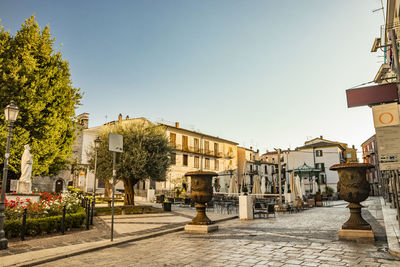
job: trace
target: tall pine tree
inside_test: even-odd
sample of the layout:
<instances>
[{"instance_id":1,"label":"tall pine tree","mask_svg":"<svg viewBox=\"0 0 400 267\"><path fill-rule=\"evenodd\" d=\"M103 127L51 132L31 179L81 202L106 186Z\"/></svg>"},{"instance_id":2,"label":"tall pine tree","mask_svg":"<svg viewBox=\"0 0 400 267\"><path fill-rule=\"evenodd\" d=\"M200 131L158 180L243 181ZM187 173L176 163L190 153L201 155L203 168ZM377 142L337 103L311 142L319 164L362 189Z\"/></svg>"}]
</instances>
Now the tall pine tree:
<instances>
[{"instance_id":1,"label":"tall pine tree","mask_svg":"<svg viewBox=\"0 0 400 267\"><path fill-rule=\"evenodd\" d=\"M75 109L80 103L81 96L80 89L72 87L68 62L62 58L61 52L54 49L54 40L51 36L48 26L41 30L33 15L24 22L14 37L0 25L0 110L14 100L20 111L18 118L14 126L10 154L10 169L17 177L20 172L20 161L24 144L29 144L33 155L33 175L40 175L55 174L64 167L71 152L71 146L74 141L74 125ZM7 128L3 112L0 112L0 151L5 151ZM0 157L0 164L3 164L3 157Z\"/></svg>"}]
</instances>

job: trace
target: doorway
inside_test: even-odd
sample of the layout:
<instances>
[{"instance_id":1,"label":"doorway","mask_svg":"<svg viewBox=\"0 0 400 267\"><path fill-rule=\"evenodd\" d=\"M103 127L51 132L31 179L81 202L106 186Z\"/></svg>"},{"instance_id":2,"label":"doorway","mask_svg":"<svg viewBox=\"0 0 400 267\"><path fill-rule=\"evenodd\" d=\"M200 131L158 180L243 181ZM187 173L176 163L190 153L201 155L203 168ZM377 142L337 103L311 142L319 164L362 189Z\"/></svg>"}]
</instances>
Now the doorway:
<instances>
[{"instance_id":1,"label":"doorway","mask_svg":"<svg viewBox=\"0 0 400 267\"><path fill-rule=\"evenodd\" d=\"M58 179L56 182L55 188L55 192L57 193L61 193L63 190L63 185L64 183L62 179Z\"/></svg>"}]
</instances>

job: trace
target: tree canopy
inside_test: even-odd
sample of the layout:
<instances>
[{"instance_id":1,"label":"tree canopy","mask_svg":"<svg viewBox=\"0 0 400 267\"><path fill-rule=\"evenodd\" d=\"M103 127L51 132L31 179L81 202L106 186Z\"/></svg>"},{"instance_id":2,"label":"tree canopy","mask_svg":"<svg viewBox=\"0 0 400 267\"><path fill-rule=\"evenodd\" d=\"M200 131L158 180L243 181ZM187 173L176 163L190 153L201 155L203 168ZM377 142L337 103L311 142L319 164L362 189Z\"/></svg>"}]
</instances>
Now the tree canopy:
<instances>
[{"instance_id":1,"label":"tree canopy","mask_svg":"<svg viewBox=\"0 0 400 267\"><path fill-rule=\"evenodd\" d=\"M117 153L116 173L118 179L124 181L125 197L124 201L125 205L134 205L134 185L141 181L149 179L156 181L165 181L168 169L171 163L170 159L172 151L167 137L164 130L159 126L145 126L141 124L127 123L127 124L111 127L105 126L99 135L102 141L97 153L97 178L107 180L112 178L112 168L113 154L108 149L109 141L108 136L110 132L121 134L123 137L123 153ZM95 150L93 145L88 151L89 163L92 169L94 169L94 164Z\"/></svg>"},{"instance_id":2,"label":"tree canopy","mask_svg":"<svg viewBox=\"0 0 400 267\"><path fill-rule=\"evenodd\" d=\"M80 103L81 96L80 89L73 87L70 75L69 64L62 56L61 51L55 51L54 44L55 39L51 37L49 25L42 30L32 15L13 36L0 25L0 109L9 104L12 99L20 110L17 120L14 125L10 153L10 170L16 175L20 173L20 161L24 144L30 144L33 160L33 175L40 175L55 174L64 167L71 153L71 146L74 141L74 125L75 109ZM3 112L0 112L0 151L5 151L7 130ZM0 157L0 163L3 164L3 157Z\"/></svg>"}]
</instances>

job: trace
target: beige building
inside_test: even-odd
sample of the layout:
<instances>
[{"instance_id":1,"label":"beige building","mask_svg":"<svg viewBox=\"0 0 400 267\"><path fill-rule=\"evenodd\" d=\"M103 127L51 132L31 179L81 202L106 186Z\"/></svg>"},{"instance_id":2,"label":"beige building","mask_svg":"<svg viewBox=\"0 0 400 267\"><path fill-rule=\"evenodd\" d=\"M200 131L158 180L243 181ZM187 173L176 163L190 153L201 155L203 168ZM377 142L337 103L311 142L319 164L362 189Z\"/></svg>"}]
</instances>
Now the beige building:
<instances>
[{"instance_id":1,"label":"beige building","mask_svg":"<svg viewBox=\"0 0 400 267\"><path fill-rule=\"evenodd\" d=\"M199 170L216 172L219 176L213 179L213 183L216 191L227 192L231 177L237 177L237 143L217 137L185 129L179 127L179 122L174 125L158 124L163 127L174 149L172 160L172 164L167 174L165 182L155 182L150 180L136 184L134 193L145 198L147 189L153 188L158 191L169 190L173 190L177 187L186 187L186 191L190 191L190 181L184 176L186 172ZM86 192L93 192L94 176L93 172L89 170L87 153L103 127L112 127L117 124L125 124L129 123L142 124L146 126L156 125L144 118L130 118L127 116L124 120L120 113L118 120L109 122L103 125L94 127L89 127L89 114L85 113L77 116L78 127L77 138L73 147L73 158L75 162L73 174L73 184ZM104 190L104 182L98 179L96 183L97 192L101 194ZM117 183L117 189L123 190L123 182Z\"/></svg>"},{"instance_id":2,"label":"beige building","mask_svg":"<svg viewBox=\"0 0 400 267\"><path fill-rule=\"evenodd\" d=\"M144 118L134 118L130 119L128 115L124 120L119 113L118 120L109 122L103 125L89 128L89 113L84 113L77 116L77 124L78 124L75 142L72 147L73 157L73 185L81 189L86 192L93 192L94 180L94 173L89 170L88 153L91 147L94 146L94 142L103 127L112 127L118 124L130 124L128 123L141 124L145 126L155 125ZM105 185L103 180L96 180L96 192L100 193L104 192ZM118 182L116 186L117 190L123 190L123 182ZM143 183L141 182L137 184L137 189L146 187L145 183L149 184L149 182Z\"/></svg>"},{"instance_id":3,"label":"beige building","mask_svg":"<svg viewBox=\"0 0 400 267\"><path fill-rule=\"evenodd\" d=\"M257 176L261 184L261 189L262 193L271 193L273 190L273 186L275 182L274 178L276 178L274 173L275 169L275 164L267 162L265 158L261 158L259 154L259 150L254 151L252 147L249 148L239 147L237 148L238 154L238 178L239 184L242 188L245 184L251 193L256 178Z\"/></svg>"},{"instance_id":4,"label":"beige building","mask_svg":"<svg viewBox=\"0 0 400 267\"><path fill-rule=\"evenodd\" d=\"M172 164L168 173L166 182L156 182L156 189L163 190L173 190L175 187L186 186L188 191L190 191L190 181L185 178L185 173L192 171L212 171L218 173L219 176L213 179L214 190L221 192L228 192L228 189L231 177L237 177L237 147L238 143L217 137L190 130L179 127L179 123L175 123L175 125L159 124L164 127L167 135L170 139L171 144L175 150L172 159Z\"/></svg>"}]
</instances>

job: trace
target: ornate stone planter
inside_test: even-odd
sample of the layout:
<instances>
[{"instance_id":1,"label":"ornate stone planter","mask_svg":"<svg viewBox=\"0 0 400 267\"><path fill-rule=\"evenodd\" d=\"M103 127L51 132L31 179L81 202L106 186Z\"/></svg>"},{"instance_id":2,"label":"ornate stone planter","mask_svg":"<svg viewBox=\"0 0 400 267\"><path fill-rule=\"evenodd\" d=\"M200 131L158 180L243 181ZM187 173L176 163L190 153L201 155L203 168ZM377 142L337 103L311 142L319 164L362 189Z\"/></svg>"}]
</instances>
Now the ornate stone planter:
<instances>
[{"instance_id":1,"label":"ornate stone planter","mask_svg":"<svg viewBox=\"0 0 400 267\"><path fill-rule=\"evenodd\" d=\"M338 164L331 166L330 170L337 170L339 177L339 181L337 185L339 194L342 199L350 203L347 207L350 209L350 217L347 222L343 223L342 229L370 230L371 228L370 224L363 219L361 215L361 210L362 206L360 203L368 198L370 190L370 186L366 178L366 169L374 167L370 164L366 163L346 163L344 164Z\"/></svg>"},{"instance_id":2,"label":"ornate stone planter","mask_svg":"<svg viewBox=\"0 0 400 267\"><path fill-rule=\"evenodd\" d=\"M209 219L206 214L206 204L213 198L212 177L219 175L217 173L213 172L195 171L197 172L189 172L184 175L191 177L191 193L190 197L196 203L195 207L196 207L197 214L193 220L185 227L185 231L192 232L203 233L207 233L217 229L217 226L209 226L215 223Z\"/></svg>"}]
</instances>

